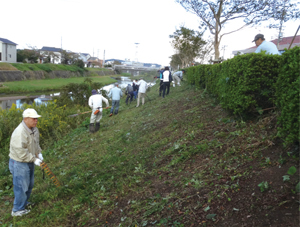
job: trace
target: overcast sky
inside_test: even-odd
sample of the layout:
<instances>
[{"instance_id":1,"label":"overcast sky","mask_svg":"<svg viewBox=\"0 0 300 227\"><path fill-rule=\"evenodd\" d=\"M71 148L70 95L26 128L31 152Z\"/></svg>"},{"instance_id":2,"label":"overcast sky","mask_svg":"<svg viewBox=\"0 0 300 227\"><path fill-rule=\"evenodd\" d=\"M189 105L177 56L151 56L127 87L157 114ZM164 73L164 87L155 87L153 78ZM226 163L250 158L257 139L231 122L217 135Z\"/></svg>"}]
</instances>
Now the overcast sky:
<instances>
[{"instance_id":1,"label":"overcast sky","mask_svg":"<svg viewBox=\"0 0 300 227\"><path fill-rule=\"evenodd\" d=\"M0 37L8 39L18 44L17 48L22 49L32 45L40 49L44 46L55 47L77 52L88 53L103 60L104 49L106 59L114 58L123 60L128 59L133 60L137 59L141 62L168 65L170 61L170 56L175 53L170 44L171 39L168 37L181 25L197 31L200 20L194 15L185 11L183 7L172 0L50 0L1 0L1 16ZM247 29L224 37L220 46L226 46L225 50L220 50L220 55L229 58L233 50L245 49L253 46L252 40L257 33L264 33L266 40L275 39L278 32L274 29L270 30L263 27ZM293 36L299 24L300 21L285 23L284 36ZM233 21L226 27L227 31L238 26L238 22ZM205 38L210 34L206 31Z\"/></svg>"}]
</instances>

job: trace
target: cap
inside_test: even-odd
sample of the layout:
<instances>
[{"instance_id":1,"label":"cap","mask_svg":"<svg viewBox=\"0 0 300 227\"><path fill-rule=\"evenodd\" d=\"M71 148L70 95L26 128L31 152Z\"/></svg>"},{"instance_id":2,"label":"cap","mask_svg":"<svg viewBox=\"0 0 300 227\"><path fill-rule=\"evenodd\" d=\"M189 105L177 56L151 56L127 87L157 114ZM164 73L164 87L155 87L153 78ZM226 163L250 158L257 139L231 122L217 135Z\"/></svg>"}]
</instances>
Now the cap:
<instances>
[{"instance_id":1,"label":"cap","mask_svg":"<svg viewBox=\"0 0 300 227\"><path fill-rule=\"evenodd\" d=\"M35 110L34 109L30 108L29 108L25 110L24 109L23 115L22 113L23 118L28 118L26 117L33 118L38 118L42 116L40 114L39 116Z\"/></svg>"},{"instance_id":2,"label":"cap","mask_svg":"<svg viewBox=\"0 0 300 227\"><path fill-rule=\"evenodd\" d=\"M118 86L118 83L116 81L115 86Z\"/></svg>"},{"instance_id":3,"label":"cap","mask_svg":"<svg viewBox=\"0 0 300 227\"><path fill-rule=\"evenodd\" d=\"M257 34L252 42L254 42L258 40L260 38L264 39L264 35L262 34Z\"/></svg>"},{"instance_id":4,"label":"cap","mask_svg":"<svg viewBox=\"0 0 300 227\"><path fill-rule=\"evenodd\" d=\"M94 88L92 91L93 96L94 95L98 93L97 92Z\"/></svg>"}]
</instances>

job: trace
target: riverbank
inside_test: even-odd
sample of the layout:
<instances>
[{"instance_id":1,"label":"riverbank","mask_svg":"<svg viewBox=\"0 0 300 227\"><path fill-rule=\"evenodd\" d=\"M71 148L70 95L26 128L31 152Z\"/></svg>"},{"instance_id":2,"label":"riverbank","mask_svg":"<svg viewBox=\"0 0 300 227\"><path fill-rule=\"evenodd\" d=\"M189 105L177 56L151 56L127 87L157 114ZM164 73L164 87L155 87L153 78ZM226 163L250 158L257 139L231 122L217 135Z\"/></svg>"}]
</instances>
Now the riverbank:
<instances>
[{"instance_id":1,"label":"riverbank","mask_svg":"<svg viewBox=\"0 0 300 227\"><path fill-rule=\"evenodd\" d=\"M52 79L34 80L26 80L10 82L4 82L3 85L5 87L0 87L0 95L3 96L9 94L23 94L30 95L30 93L39 92L57 92L61 89L60 88L70 83L83 83L87 78L95 82L102 83L100 84L106 85L110 84L116 81L117 80L113 79L109 76L95 76L91 77L83 77L61 78Z\"/></svg>"},{"instance_id":2,"label":"riverbank","mask_svg":"<svg viewBox=\"0 0 300 227\"><path fill-rule=\"evenodd\" d=\"M152 87L150 92L146 93L145 104L137 108L135 102L125 106L125 97L122 98L118 115L108 116L110 111L104 110L99 131L92 135L88 133L89 119L90 113L86 114L87 119L80 121L80 126L48 147L44 147L43 155L46 163L63 186L56 187L48 177L43 180L41 171L35 170L35 184L31 199L36 205L26 217L18 217L12 218L10 214L13 203L13 189L10 175L4 169L0 194L0 224L7 226L11 224L21 226L67 226L222 226L297 226L299 222L298 207L299 194L295 192L299 171L299 163L293 147L284 148L276 136L276 111L248 123L235 118L222 109L220 105L204 91L183 83L181 87L171 87L170 94L164 99L158 96L158 84ZM296 168L296 174L288 174L290 167ZM288 175L289 180L283 181L284 175Z\"/></svg>"}]
</instances>

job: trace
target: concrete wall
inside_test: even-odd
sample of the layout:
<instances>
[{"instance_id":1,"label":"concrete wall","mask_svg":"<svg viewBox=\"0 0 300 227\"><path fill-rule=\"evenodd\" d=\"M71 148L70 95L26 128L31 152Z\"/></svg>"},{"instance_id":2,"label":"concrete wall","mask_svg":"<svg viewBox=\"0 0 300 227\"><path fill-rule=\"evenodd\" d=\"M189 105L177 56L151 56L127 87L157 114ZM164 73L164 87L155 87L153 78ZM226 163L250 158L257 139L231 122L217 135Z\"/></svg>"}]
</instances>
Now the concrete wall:
<instances>
[{"instance_id":1,"label":"concrete wall","mask_svg":"<svg viewBox=\"0 0 300 227\"><path fill-rule=\"evenodd\" d=\"M7 71L1 70L0 73L0 82L16 81L27 80L45 79L64 78L77 77L88 76L94 73L100 75L115 75L114 71L99 71L87 72L82 75L78 72L64 71L53 71L49 73L48 73L44 71L24 71L26 72L18 71Z\"/></svg>"}]
</instances>

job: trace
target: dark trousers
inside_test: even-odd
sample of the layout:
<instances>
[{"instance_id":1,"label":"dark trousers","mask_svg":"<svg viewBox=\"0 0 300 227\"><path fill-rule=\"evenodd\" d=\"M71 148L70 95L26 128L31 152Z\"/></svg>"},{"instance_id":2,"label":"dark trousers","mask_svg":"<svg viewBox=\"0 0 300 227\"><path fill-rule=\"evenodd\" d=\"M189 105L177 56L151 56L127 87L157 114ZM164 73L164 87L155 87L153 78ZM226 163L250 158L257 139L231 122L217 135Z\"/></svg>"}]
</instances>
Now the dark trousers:
<instances>
[{"instance_id":1,"label":"dark trousers","mask_svg":"<svg viewBox=\"0 0 300 227\"><path fill-rule=\"evenodd\" d=\"M134 92L129 92L126 99L126 104L128 104L128 101L130 97L130 104L132 102L134 94L132 93Z\"/></svg>"},{"instance_id":2,"label":"dark trousers","mask_svg":"<svg viewBox=\"0 0 300 227\"><path fill-rule=\"evenodd\" d=\"M163 89L163 80L160 80L159 94L160 97Z\"/></svg>"},{"instance_id":3,"label":"dark trousers","mask_svg":"<svg viewBox=\"0 0 300 227\"><path fill-rule=\"evenodd\" d=\"M170 94L169 93L170 86L170 82L163 82L163 97L165 97L165 92L167 89L166 95Z\"/></svg>"}]
</instances>

